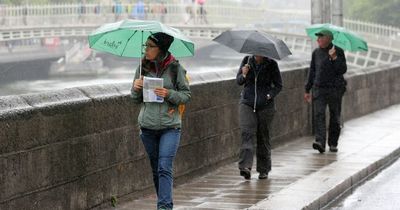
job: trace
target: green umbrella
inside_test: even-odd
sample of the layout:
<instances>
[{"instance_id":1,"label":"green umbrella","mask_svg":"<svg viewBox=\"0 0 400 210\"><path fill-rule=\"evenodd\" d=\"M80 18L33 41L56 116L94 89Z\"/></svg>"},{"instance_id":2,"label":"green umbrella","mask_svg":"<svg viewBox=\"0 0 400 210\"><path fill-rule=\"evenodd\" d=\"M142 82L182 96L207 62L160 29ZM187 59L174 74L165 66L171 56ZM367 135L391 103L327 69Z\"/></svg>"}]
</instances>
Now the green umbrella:
<instances>
[{"instance_id":1,"label":"green umbrella","mask_svg":"<svg viewBox=\"0 0 400 210\"><path fill-rule=\"evenodd\" d=\"M88 38L90 47L96 50L110 53L118 56L127 57L134 57L138 58L143 56L143 44L151 34L158 32L162 32L170 35L174 37L174 41L169 49L170 52L176 57L194 56L194 43L189 39L179 30L156 21L132 20L129 19L103 25L91 33Z\"/></svg>"},{"instance_id":2,"label":"green umbrella","mask_svg":"<svg viewBox=\"0 0 400 210\"><path fill-rule=\"evenodd\" d=\"M326 23L327 24L318 24L310 25L312 26L306 28L306 34L314 40L318 39L317 38L316 33L320 32L323 30L329 30L333 35L333 39L332 43L337 46L343 49L350 51L368 51L368 48L367 43L363 38L356 34L342 27L341 27Z\"/></svg>"},{"instance_id":3,"label":"green umbrella","mask_svg":"<svg viewBox=\"0 0 400 210\"><path fill-rule=\"evenodd\" d=\"M194 55L194 43L189 39L179 30L156 21L132 20L127 19L118 22L105 24L100 27L91 33L88 38L90 48L100 51L110 53L119 56L141 58L143 55L143 44L151 34L158 32L162 32L174 37L174 40L169 49L170 52L176 57L185 57ZM140 71L141 69L141 61L140 63Z\"/></svg>"}]
</instances>

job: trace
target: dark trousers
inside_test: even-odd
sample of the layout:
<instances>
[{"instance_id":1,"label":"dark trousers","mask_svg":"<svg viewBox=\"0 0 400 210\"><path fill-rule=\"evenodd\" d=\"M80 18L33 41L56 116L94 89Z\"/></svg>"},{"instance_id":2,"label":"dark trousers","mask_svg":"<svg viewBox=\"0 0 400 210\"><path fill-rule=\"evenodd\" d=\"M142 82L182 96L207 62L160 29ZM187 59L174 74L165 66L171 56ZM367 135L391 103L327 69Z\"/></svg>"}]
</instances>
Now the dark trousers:
<instances>
[{"instance_id":1,"label":"dark trousers","mask_svg":"<svg viewBox=\"0 0 400 210\"><path fill-rule=\"evenodd\" d=\"M341 128L340 121L342 98L346 88L313 88L314 124L314 128L316 141L322 144L324 148L326 144L326 117L325 115L327 106L329 109L329 119L328 142L328 146L337 146Z\"/></svg>"},{"instance_id":2,"label":"dark trousers","mask_svg":"<svg viewBox=\"0 0 400 210\"><path fill-rule=\"evenodd\" d=\"M253 163L254 151L254 143L256 143L257 171L261 173L268 173L271 169L271 150L270 137L271 125L275 111L273 108L269 108L261 110L262 111L253 112L253 108L249 106L244 104L240 104L239 109L240 124L242 144L241 146L239 158L239 169L244 168L252 168Z\"/></svg>"}]
</instances>

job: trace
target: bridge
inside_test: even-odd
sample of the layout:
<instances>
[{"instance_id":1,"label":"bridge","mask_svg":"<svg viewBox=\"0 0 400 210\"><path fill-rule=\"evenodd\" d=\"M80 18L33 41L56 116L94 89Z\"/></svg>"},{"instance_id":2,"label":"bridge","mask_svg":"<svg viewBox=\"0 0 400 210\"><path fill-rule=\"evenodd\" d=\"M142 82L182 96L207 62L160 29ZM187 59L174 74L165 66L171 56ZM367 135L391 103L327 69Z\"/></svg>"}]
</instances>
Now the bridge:
<instances>
[{"instance_id":1,"label":"bridge","mask_svg":"<svg viewBox=\"0 0 400 210\"><path fill-rule=\"evenodd\" d=\"M311 149L311 109L307 104L301 103L305 78L308 70L308 60L280 64L285 87L277 99L277 112L273 126L273 170L267 182L259 182L254 179L247 182L238 177L235 163L240 143L237 106L240 89L234 82L235 69L218 72L194 73L192 83L193 99L185 113L181 144L175 164L176 189L176 209L231 209L318 209L326 205L329 201L383 167L400 156L400 146L397 135L400 94L400 67L397 28L346 20L346 25L369 38L371 49L368 53L347 54L349 65L353 66L346 75L348 85L343 104L344 131L339 154L317 155ZM0 209L111 209L111 200L117 199L117 209L155 209L149 165L139 138L137 121L138 107L133 104L129 97L130 84L119 84L88 86L40 93L0 97L0 173ZM6 18L0 30L0 42L51 37L83 38L104 21L96 22L95 13L78 13L80 5L50 5L40 7L34 6L1 8ZM233 26L241 11L238 6L232 9L226 8L226 13L233 16L217 16L224 8L208 6L209 24L187 25L180 23L172 8L183 8L169 3L168 10L171 14L167 22L179 28L192 38L210 39L220 32ZM268 31L284 40L295 53L309 53L311 42L303 33L289 33L289 27L280 31ZM305 18L307 14L284 11L278 17L289 18L296 14ZM111 9L102 9L105 18L116 18ZM256 17L258 12L264 15L265 9L255 9L248 12ZM94 11L95 5L86 5L87 11ZM317 189L309 187L313 185L324 186ZM63 21L72 21L67 24L59 24ZM232 21L226 24L223 19ZM64 18L58 13L69 16ZM379 43L379 39L388 41Z\"/></svg>"},{"instance_id":2,"label":"bridge","mask_svg":"<svg viewBox=\"0 0 400 210\"><path fill-rule=\"evenodd\" d=\"M183 31L190 38L210 40L222 32L237 25L246 25L250 23L284 40L292 51L302 53L311 53L311 40L305 35L304 28L310 18L310 10L278 10L259 7L255 9L236 4L221 6L217 4L206 5L207 17L207 24L196 19L185 25L186 14L185 9L189 4L165 4L168 14L163 14L157 11L149 11L158 4L148 4L145 18L156 19L165 15L164 22ZM124 4L120 7L127 9L117 14L112 8L116 5L78 4L62 4L64 5L30 6L11 6L2 8L3 24L0 28L0 44L8 41L19 40L40 39L52 37L67 38L85 38L96 28L104 23L131 17L128 8L133 8L133 4ZM371 51L352 53L347 51L348 65L355 67L364 67L391 63L400 60L400 28L346 19L343 26L354 31L367 38L370 46ZM274 18L270 22L260 23L260 17L267 15ZM85 9L84 14L82 10L83 5ZM242 14L246 14L244 19Z\"/></svg>"},{"instance_id":3,"label":"bridge","mask_svg":"<svg viewBox=\"0 0 400 210\"><path fill-rule=\"evenodd\" d=\"M71 38L86 38L93 30L100 25L78 25L76 26L59 26L56 28L52 26L23 27L10 29L0 30L1 35L0 38L0 42L15 40L30 39L39 39L52 37ZM386 64L400 60L400 52L399 48L392 48L389 46L375 44L369 44L370 49L367 53L361 52L352 53L347 51L348 63L349 65L357 67L365 67L375 65ZM205 39L210 40L222 32L233 27L233 24L229 26L198 26L176 25L171 26L178 28L185 33L188 37L196 39ZM284 40L292 51L302 53L311 53L311 42L310 38L303 34L294 34L271 31L266 30L271 34ZM391 38L386 37L382 37L376 40L386 40ZM394 42L390 42L389 45L390 45Z\"/></svg>"}]
</instances>

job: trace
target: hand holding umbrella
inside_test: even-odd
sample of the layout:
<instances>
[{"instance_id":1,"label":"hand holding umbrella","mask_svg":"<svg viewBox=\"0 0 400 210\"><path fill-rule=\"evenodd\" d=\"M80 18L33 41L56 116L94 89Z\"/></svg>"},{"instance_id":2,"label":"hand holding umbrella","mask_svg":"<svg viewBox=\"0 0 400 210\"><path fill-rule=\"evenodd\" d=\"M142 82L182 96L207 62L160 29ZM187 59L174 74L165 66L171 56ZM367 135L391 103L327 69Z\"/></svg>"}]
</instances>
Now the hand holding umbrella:
<instances>
[{"instance_id":1,"label":"hand holding umbrella","mask_svg":"<svg viewBox=\"0 0 400 210\"><path fill-rule=\"evenodd\" d=\"M241 70L242 72L243 77L246 77L247 73L249 72L250 66L249 64L245 64L242 68Z\"/></svg>"},{"instance_id":2,"label":"hand holding umbrella","mask_svg":"<svg viewBox=\"0 0 400 210\"><path fill-rule=\"evenodd\" d=\"M134 86L134 91L139 92L142 90L143 86L143 76L139 76L141 77L139 79L135 79L134 81L133 88Z\"/></svg>"},{"instance_id":3,"label":"hand holding umbrella","mask_svg":"<svg viewBox=\"0 0 400 210\"><path fill-rule=\"evenodd\" d=\"M332 60L336 60L337 56L335 47L333 44L333 47L328 51L329 55Z\"/></svg>"}]
</instances>

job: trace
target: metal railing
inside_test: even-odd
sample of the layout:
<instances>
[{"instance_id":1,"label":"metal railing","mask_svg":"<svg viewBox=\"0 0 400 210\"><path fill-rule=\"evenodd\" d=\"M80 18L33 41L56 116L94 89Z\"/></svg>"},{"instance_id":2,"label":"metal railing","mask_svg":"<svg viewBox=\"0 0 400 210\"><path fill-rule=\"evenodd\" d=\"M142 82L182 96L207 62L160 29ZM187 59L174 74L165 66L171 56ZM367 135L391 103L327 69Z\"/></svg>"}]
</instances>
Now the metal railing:
<instances>
[{"instance_id":1,"label":"metal railing","mask_svg":"<svg viewBox=\"0 0 400 210\"><path fill-rule=\"evenodd\" d=\"M54 37L62 37L66 38L71 37L79 37L83 38L90 34L92 30L98 26L91 25L93 26L67 27L68 26L53 28L55 27L25 28L16 29L13 31L0 31L0 41L11 40L30 39L34 39ZM348 63L353 66L364 67L390 63L396 61L400 60L400 49L392 49L384 46L376 45L370 45L370 50L367 52L358 52L354 53L350 52L346 52ZM233 26L197 26L177 25L173 25L173 27L179 28L184 34L193 39L205 39L210 40L226 30L227 30ZM291 50L300 53L311 53L311 39L305 35L299 35L287 33L282 33L270 31L267 32L285 41Z\"/></svg>"},{"instance_id":2,"label":"metal railing","mask_svg":"<svg viewBox=\"0 0 400 210\"><path fill-rule=\"evenodd\" d=\"M258 26L283 39L293 51L306 52L311 52L311 40L304 35L305 20L310 16L308 11L275 10L247 7L243 7L239 4L230 4L222 6L215 4L210 4L205 6L207 22L203 19L198 12L194 12L191 20L188 10L197 11L199 6L194 4L147 4L142 18L149 19L158 19L180 29L190 38L197 38L211 39L222 32L237 25L245 25L261 19L266 13L270 17L280 17L273 22L258 23ZM79 4L58 4L56 5L33 5L0 7L0 22L4 23L0 29L0 43L15 40L21 40L38 39L52 37L84 37L90 34L93 29L106 22L111 22L126 18L138 18L138 14L133 14L134 4L122 4L120 9L116 9L117 5ZM400 48L394 44L400 43L400 29L394 27L377 24L345 19L344 24L346 28L359 33L366 37L370 44L370 52L347 53L348 62L356 66L366 66L384 64L399 60ZM167 13L162 12L161 7L166 7ZM298 24L300 30L294 30ZM298 21L288 21L294 19Z\"/></svg>"},{"instance_id":3,"label":"metal railing","mask_svg":"<svg viewBox=\"0 0 400 210\"><path fill-rule=\"evenodd\" d=\"M75 25L81 23L96 24L113 21L125 18L138 18L162 20L167 23L172 23L179 24L187 22L191 13L193 17L188 23L193 23L198 24L205 23L199 11L200 7L196 4L171 4L149 3L144 6L142 14L135 12L135 4L60 4L32 5L14 6L0 5L0 28L6 28L16 26L31 25ZM253 23L272 22L276 24L286 24L282 21L290 22L294 20L302 24L309 21L311 12L308 10L286 10L270 9L267 7L246 7L239 3L229 3L222 1L210 1L210 3L204 5L205 15L209 24L246 24ZM400 36L400 28L391 26L349 19L344 19L344 26L349 29L356 32L366 34L372 34L380 36Z\"/></svg>"},{"instance_id":4,"label":"metal railing","mask_svg":"<svg viewBox=\"0 0 400 210\"><path fill-rule=\"evenodd\" d=\"M85 37L89 35L93 30L100 25L83 25L81 26L58 26L26 27L17 28L9 29L0 29L0 43L2 42L19 40L28 39L37 39L55 37L61 38L76 37ZM197 38L212 39L217 35L228 29L232 28L232 25L216 26L199 26L177 25L170 25L173 27L179 28L184 34L191 38Z\"/></svg>"},{"instance_id":5,"label":"metal railing","mask_svg":"<svg viewBox=\"0 0 400 210\"><path fill-rule=\"evenodd\" d=\"M396 36L400 38L400 28L395 27L386 25L368 22L361 21L357 20L344 19L344 27L350 30L365 34L374 34L372 35L391 37Z\"/></svg>"},{"instance_id":6,"label":"metal railing","mask_svg":"<svg viewBox=\"0 0 400 210\"><path fill-rule=\"evenodd\" d=\"M162 21L166 23L192 23L199 24L232 22L240 24L258 20L265 13L263 8L242 7L239 3L226 5L207 4L202 7L196 4L174 4L168 3L164 4L158 3L150 3L145 5L143 9L135 10L135 4L60 4L39 5L9 6L4 6L0 7L0 27L10 27L18 25L52 25L86 23L95 24L107 22L111 22L126 18L143 19L153 19Z\"/></svg>"},{"instance_id":7,"label":"metal railing","mask_svg":"<svg viewBox=\"0 0 400 210\"><path fill-rule=\"evenodd\" d=\"M87 25L87 27L128 18L136 18L158 20L171 25L195 25L220 26L224 24L231 26L236 26L251 25L272 31L296 34L304 34L304 28L309 26L310 14L309 10L270 9L264 5L257 7L247 7L237 3L220 0L210 1L204 6L205 15L201 15L199 11L200 7L196 4L169 4L152 3L146 4L142 13L135 12L135 4L59 4L37 5L11 6L0 5L0 29L12 29L25 27L36 27L51 26L56 28L60 26L78 26ZM353 20L345 19L344 26L353 31L360 34L373 44L386 46L392 48L400 48L400 28L384 25ZM162 11L162 7L166 9L166 13Z\"/></svg>"}]
</instances>

